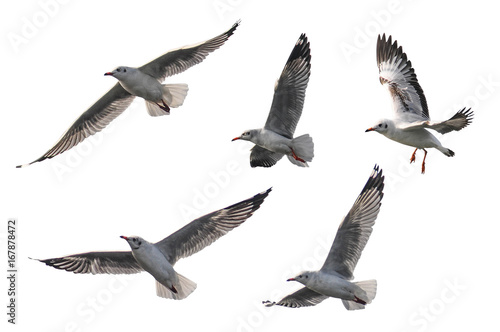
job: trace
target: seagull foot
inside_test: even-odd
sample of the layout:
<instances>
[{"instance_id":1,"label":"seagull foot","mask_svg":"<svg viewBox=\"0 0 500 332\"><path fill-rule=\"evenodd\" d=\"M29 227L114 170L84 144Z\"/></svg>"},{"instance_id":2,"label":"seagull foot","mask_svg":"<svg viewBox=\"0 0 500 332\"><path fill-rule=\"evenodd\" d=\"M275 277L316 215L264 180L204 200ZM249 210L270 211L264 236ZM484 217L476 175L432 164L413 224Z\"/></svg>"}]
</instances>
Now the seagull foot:
<instances>
[{"instance_id":1,"label":"seagull foot","mask_svg":"<svg viewBox=\"0 0 500 332\"><path fill-rule=\"evenodd\" d=\"M421 174L425 174L425 160L427 155L427 151L424 149L423 149L425 153L424 156L422 164Z\"/></svg>"},{"instance_id":2,"label":"seagull foot","mask_svg":"<svg viewBox=\"0 0 500 332\"><path fill-rule=\"evenodd\" d=\"M415 149L412 155L410 160L410 164L414 162L415 162L416 155L417 149Z\"/></svg>"},{"instance_id":3,"label":"seagull foot","mask_svg":"<svg viewBox=\"0 0 500 332\"><path fill-rule=\"evenodd\" d=\"M155 104L163 110L167 112L171 111L170 110L170 107L166 104L164 100L162 99L161 101L163 105L161 105L157 103Z\"/></svg>"},{"instance_id":4,"label":"seagull foot","mask_svg":"<svg viewBox=\"0 0 500 332\"><path fill-rule=\"evenodd\" d=\"M291 152L292 150L292 155L294 159L304 163L306 163L306 161L301 158L297 156L293 150L292 148Z\"/></svg>"},{"instance_id":5,"label":"seagull foot","mask_svg":"<svg viewBox=\"0 0 500 332\"><path fill-rule=\"evenodd\" d=\"M355 296L354 301L354 302L364 305L368 304L364 301Z\"/></svg>"}]
</instances>

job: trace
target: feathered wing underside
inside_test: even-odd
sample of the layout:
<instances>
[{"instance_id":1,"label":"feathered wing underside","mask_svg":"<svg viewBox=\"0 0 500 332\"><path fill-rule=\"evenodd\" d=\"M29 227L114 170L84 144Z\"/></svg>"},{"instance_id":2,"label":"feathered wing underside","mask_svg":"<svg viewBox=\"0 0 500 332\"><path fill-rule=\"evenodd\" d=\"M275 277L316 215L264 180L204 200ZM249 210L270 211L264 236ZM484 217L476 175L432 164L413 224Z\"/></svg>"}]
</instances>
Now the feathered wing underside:
<instances>
[{"instance_id":1,"label":"feathered wing underside","mask_svg":"<svg viewBox=\"0 0 500 332\"><path fill-rule=\"evenodd\" d=\"M264 128L269 129L285 137L292 139L298 122L301 116L305 98L305 94L309 79L311 66L310 62L311 58L309 44L306 36L303 33L298 40L275 86L275 90L270 112L266 122Z\"/></svg>"},{"instance_id":2,"label":"feathered wing underside","mask_svg":"<svg viewBox=\"0 0 500 332\"><path fill-rule=\"evenodd\" d=\"M72 255L56 258L44 259L39 261L60 270L64 270L78 274L131 274L143 271L141 267L137 262L130 251L116 251L112 252L90 252Z\"/></svg>"},{"instance_id":3,"label":"feathered wing underside","mask_svg":"<svg viewBox=\"0 0 500 332\"><path fill-rule=\"evenodd\" d=\"M358 261L372 231L373 226L379 212L383 195L384 179L382 175L382 171L376 165L369 179L347 215L344 218L340 225L329 253L321 271L339 274L348 280L353 279L353 272Z\"/></svg>"},{"instance_id":4,"label":"feathered wing underside","mask_svg":"<svg viewBox=\"0 0 500 332\"><path fill-rule=\"evenodd\" d=\"M270 167L276 164L284 155L284 154L271 151L257 145L256 145L251 149L250 162L251 167Z\"/></svg>"},{"instance_id":5,"label":"feathered wing underside","mask_svg":"<svg viewBox=\"0 0 500 332\"><path fill-rule=\"evenodd\" d=\"M304 287L299 290L285 297L277 302L263 301L263 304L268 307L276 305L287 307L296 308L316 305L324 300L329 297L316 292L306 287Z\"/></svg>"},{"instance_id":6,"label":"feathered wing underside","mask_svg":"<svg viewBox=\"0 0 500 332\"><path fill-rule=\"evenodd\" d=\"M129 107L135 97L123 89L119 83L116 83L114 87L111 89L78 118L62 136L52 148L47 151L44 155L29 164L16 166L19 168L30 165L37 162L52 158L72 148L90 136L102 130L113 120Z\"/></svg>"},{"instance_id":7,"label":"feathered wing underside","mask_svg":"<svg viewBox=\"0 0 500 332\"><path fill-rule=\"evenodd\" d=\"M167 77L180 73L195 65L200 63L211 53L223 45L234 32L241 22L238 21L227 31L209 40L193 45L183 47L179 49L173 50L138 68L143 72L157 79L161 82Z\"/></svg>"},{"instance_id":8,"label":"feathered wing underside","mask_svg":"<svg viewBox=\"0 0 500 332\"><path fill-rule=\"evenodd\" d=\"M405 126L398 126L402 129L411 129L428 128L436 131L441 134L445 134L454 131L458 131L464 128L469 125L472 121L473 117L473 113L470 108L468 109L463 108L448 120L440 122L423 121L410 123Z\"/></svg>"},{"instance_id":9,"label":"feathered wing underside","mask_svg":"<svg viewBox=\"0 0 500 332\"><path fill-rule=\"evenodd\" d=\"M225 208L208 214L193 221L161 241L156 244L172 265L181 258L187 257L201 250L246 221L260 206L271 190L271 188L248 199Z\"/></svg>"},{"instance_id":10,"label":"feathered wing underside","mask_svg":"<svg viewBox=\"0 0 500 332\"><path fill-rule=\"evenodd\" d=\"M393 101L393 107L397 118L401 118L408 122L419 120L430 120L426 99L410 61L407 59L407 55L403 52L402 47L398 47L396 40L393 44L390 36L386 40L385 33L381 38L379 34L377 42L377 62L379 70L379 79L382 85L386 87L390 93Z\"/></svg>"}]
</instances>

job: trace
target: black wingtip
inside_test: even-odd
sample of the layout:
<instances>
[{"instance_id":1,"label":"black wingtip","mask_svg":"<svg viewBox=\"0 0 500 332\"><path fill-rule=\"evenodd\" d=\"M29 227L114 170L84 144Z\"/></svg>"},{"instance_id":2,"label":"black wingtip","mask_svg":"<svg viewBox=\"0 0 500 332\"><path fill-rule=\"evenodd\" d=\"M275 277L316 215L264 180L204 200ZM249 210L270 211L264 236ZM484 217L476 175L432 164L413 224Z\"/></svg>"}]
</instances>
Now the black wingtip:
<instances>
[{"instance_id":1,"label":"black wingtip","mask_svg":"<svg viewBox=\"0 0 500 332\"><path fill-rule=\"evenodd\" d=\"M302 33L296 43L294 48L291 53L287 61L287 64L295 60L295 59L302 58L310 65L311 58L310 49L310 44L307 37L305 33Z\"/></svg>"},{"instance_id":2,"label":"black wingtip","mask_svg":"<svg viewBox=\"0 0 500 332\"><path fill-rule=\"evenodd\" d=\"M370 176L370 177L363 188L360 194L360 195L365 192L371 189L376 189L380 194L382 198L383 196L384 180L385 178L383 174L383 170L376 164L375 165Z\"/></svg>"}]
</instances>

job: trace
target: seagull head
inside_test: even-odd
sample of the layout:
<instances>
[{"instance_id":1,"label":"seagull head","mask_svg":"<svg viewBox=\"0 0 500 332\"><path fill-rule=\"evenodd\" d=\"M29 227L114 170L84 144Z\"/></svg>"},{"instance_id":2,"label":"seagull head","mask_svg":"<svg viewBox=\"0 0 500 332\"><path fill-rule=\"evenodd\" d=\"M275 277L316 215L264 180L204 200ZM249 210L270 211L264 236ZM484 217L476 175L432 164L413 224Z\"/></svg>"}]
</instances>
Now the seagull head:
<instances>
[{"instance_id":1,"label":"seagull head","mask_svg":"<svg viewBox=\"0 0 500 332\"><path fill-rule=\"evenodd\" d=\"M292 278L287 279L287 281L296 281L305 285L310 281L313 274L313 272L305 271L303 272L302 272L298 275Z\"/></svg>"},{"instance_id":2,"label":"seagull head","mask_svg":"<svg viewBox=\"0 0 500 332\"><path fill-rule=\"evenodd\" d=\"M383 120L378 121L375 125L364 131L367 132L374 131L384 134L386 133L394 127L394 125L392 121L387 119L383 119Z\"/></svg>"},{"instance_id":3,"label":"seagull head","mask_svg":"<svg viewBox=\"0 0 500 332\"><path fill-rule=\"evenodd\" d=\"M131 73L135 68L132 68L124 66L120 66L110 72L107 72L103 75L108 76L112 76L119 80L121 80Z\"/></svg>"},{"instance_id":4,"label":"seagull head","mask_svg":"<svg viewBox=\"0 0 500 332\"><path fill-rule=\"evenodd\" d=\"M247 130L241 134L241 136L233 138L232 141L238 140L242 139L241 140L251 141L253 137L255 137L257 130Z\"/></svg>"},{"instance_id":5,"label":"seagull head","mask_svg":"<svg viewBox=\"0 0 500 332\"><path fill-rule=\"evenodd\" d=\"M133 251L134 250L139 249L146 241L140 237L138 236L128 236L130 237L125 236L121 236L119 237L127 241Z\"/></svg>"}]
</instances>

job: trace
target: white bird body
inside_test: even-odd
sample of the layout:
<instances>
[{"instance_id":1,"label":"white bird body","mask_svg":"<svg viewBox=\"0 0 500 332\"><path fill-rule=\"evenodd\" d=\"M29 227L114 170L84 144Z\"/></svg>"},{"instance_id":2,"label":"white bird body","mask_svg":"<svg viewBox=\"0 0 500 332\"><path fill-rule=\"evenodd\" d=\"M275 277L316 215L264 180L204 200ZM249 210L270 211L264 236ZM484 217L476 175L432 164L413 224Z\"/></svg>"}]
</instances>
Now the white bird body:
<instances>
[{"instance_id":1,"label":"white bird body","mask_svg":"<svg viewBox=\"0 0 500 332\"><path fill-rule=\"evenodd\" d=\"M271 130L262 128L260 129L254 129L256 135L252 135L250 141L266 149L277 153L281 153L287 155L292 154L292 139L287 138Z\"/></svg>"},{"instance_id":2,"label":"white bird body","mask_svg":"<svg viewBox=\"0 0 500 332\"><path fill-rule=\"evenodd\" d=\"M320 294L336 298L352 301L354 301L356 297L360 299L366 298L366 292L354 283L333 274L320 271L315 271L311 272L305 272L310 276L306 279L303 278L299 279L293 279L301 283Z\"/></svg>"},{"instance_id":3,"label":"white bird body","mask_svg":"<svg viewBox=\"0 0 500 332\"><path fill-rule=\"evenodd\" d=\"M115 70L111 72L113 77L119 80L120 85L129 93L135 96L141 97L146 100L154 102L160 102L163 95L163 85L158 80L136 68L128 67L118 67L126 70L126 72L118 72Z\"/></svg>"},{"instance_id":4,"label":"white bird body","mask_svg":"<svg viewBox=\"0 0 500 332\"><path fill-rule=\"evenodd\" d=\"M142 242L140 246L134 247L132 243L127 239L131 239L134 237L129 237L125 239L129 242L132 250L132 254L142 268L149 273L159 282L170 289L180 289L178 276L173 267L162 252L153 244L141 238L139 238Z\"/></svg>"}]
</instances>

